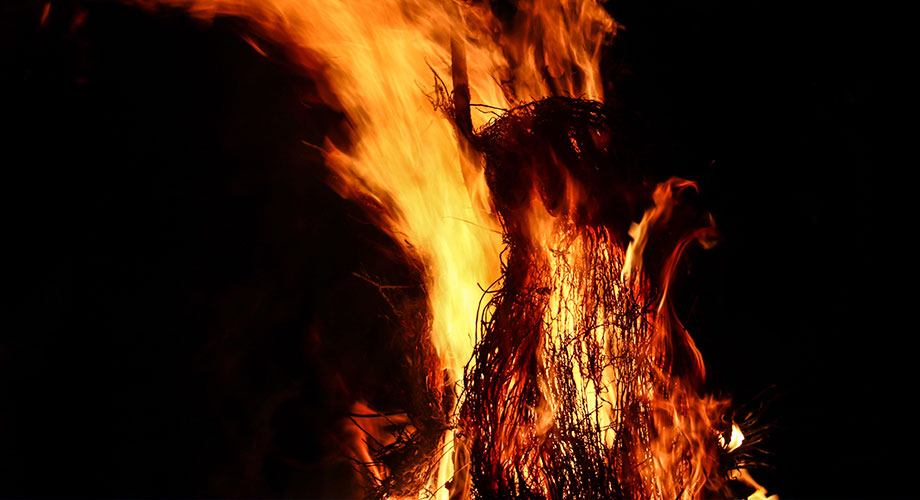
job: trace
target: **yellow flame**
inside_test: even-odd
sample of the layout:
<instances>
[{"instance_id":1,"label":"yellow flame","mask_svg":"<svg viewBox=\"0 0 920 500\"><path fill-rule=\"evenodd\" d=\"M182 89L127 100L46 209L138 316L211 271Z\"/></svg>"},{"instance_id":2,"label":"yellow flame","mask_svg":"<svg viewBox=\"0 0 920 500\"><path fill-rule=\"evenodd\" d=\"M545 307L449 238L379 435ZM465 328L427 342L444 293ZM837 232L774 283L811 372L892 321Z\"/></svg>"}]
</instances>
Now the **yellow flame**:
<instances>
[{"instance_id":1,"label":"yellow flame","mask_svg":"<svg viewBox=\"0 0 920 500\"><path fill-rule=\"evenodd\" d=\"M742 432L737 424L733 422L729 442L726 444L723 436L721 434L719 437L720 444L729 451L732 451L740 447L743 442L745 438Z\"/></svg>"}]
</instances>

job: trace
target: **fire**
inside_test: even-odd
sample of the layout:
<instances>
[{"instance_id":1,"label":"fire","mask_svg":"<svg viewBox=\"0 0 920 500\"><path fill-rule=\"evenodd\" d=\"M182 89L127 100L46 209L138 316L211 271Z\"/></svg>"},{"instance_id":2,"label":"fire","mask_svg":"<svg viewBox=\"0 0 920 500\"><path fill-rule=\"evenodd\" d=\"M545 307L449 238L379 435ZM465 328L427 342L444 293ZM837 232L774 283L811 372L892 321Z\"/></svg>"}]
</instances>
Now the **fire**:
<instances>
[{"instance_id":1,"label":"fire","mask_svg":"<svg viewBox=\"0 0 920 500\"><path fill-rule=\"evenodd\" d=\"M603 88L599 67L602 49L619 27L596 0L520 0L510 26L495 18L487 4L449 0L162 0L154 3L182 6L197 17L236 16L252 21L256 36L287 46L298 63L325 81L325 101L343 111L351 128L352 146L344 150L329 141L321 146L331 173L330 183L343 197L365 205L368 214L402 246L407 258L424 268L424 287L429 301L429 337L441 366L430 367L428 390L443 394L447 417L435 442L422 447L427 457L412 469L415 481L389 482L398 472L376 462L373 454L399 441L389 429L397 426L403 439L423 432L410 415L379 421L352 419L346 428L353 436L355 457L368 464L368 487L381 495L438 499L522 495L541 497L604 496L667 499L696 499L717 474L720 455L739 446L743 438L736 425L726 445L720 419L728 403L697 393L705 374L699 351L671 309L668 292L682 250L695 241L707 245L715 233L710 219L683 232L670 227L682 191L696 188L692 182L672 178L657 187L646 215L624 235L610 229L598 214L587 157L604 157L609 138L601 125L567 131L561 142L518 155L523 173L504 172L495 153L480 154L485 140L500 136L502 124L511 120L533 140L534 116L557 101L539 101L554 95L602 102ZM673 239L654 243L672 250L649 260L647 247L666 232ZM522 195L509 195L500 177L511 175ZM601 113L588 104L574 110L597 122ZM355 403L355 413L374 414L364 403ZM589 476L595 478L587 491L577 484ZM484 308L483 288L495 295ZM256 39L246 37L256 51L265 54Z\"/></svg>"}]
</instances>

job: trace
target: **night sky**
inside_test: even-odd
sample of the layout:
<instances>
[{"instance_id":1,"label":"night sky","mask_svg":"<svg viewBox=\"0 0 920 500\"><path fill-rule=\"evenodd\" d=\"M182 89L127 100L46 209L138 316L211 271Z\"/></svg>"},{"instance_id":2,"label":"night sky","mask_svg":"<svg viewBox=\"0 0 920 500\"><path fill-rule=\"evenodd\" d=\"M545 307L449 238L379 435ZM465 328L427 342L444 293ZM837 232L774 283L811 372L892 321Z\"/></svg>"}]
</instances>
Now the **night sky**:
<instances>
[{"instance_id":1,"label":"night sky","mask_svg":"<svg viewBox=\"0 0 920 500\"><path fill-rule=\"evenodd\" d=\"M55 1L42 27L42 2L6 2L0 9L0 56L3 184L5 320L0 337L0 497L258 497L339 498L357 494L347 482L349 464L333 457L340 445L331 430L355 397L392 402L402 383L390 360L400 358L395 322L380 294L354 273L376 276L389 283L412 284L414 273L394 257L398 248L353 205L326 188L321 155L303 142L347 141L340 114L320 103L314 82L286 60L283 49L267 44L264 58L239 37L247 29L240 20L194 21L178 12L151 13L112 3ZM610 0L608 10L625 27L604 59L609 99L632 118L628 136L636 151L650 151L650 170L699 180L702 204L715 216L722 238L714 250L691 250L675 291L677 306L708 363L710 388L753 406L764 405L769 469L754 473L771 491L787 499L917 497L910 470L917 432L911 414L912 309L898 302L892 283L904 281L902 225L885 217L909 201L891 201L888 186L900 182L879 162L874 139L879 113L874 23L855 5L826 2L632 2Z\"/></svg>"}]
</instances>

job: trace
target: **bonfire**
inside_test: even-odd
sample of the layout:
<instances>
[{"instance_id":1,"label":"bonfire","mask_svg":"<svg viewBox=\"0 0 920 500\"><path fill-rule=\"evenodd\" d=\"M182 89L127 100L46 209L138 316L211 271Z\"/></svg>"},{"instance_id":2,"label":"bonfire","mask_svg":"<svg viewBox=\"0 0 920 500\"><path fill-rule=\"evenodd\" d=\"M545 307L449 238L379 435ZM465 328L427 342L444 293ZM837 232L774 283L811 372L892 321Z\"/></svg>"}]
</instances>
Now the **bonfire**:
<instances>
[{"instance_id":1,"label":"bonfire","mask_svg":"<svg viewBox=\"0 0 920 500\"><path fill-rule=\"evenodd\" d=\"M443 0L165 0L151 6L178 5L197 17L234 16L248 20L255 48L259 38L287 47L290 58L325 83L324 100L345 114L353 141L345 150L329 141L313 145L324 153L331 186L343 197L362 205L371 219L401 245L404 260L419 270L426 299L420 308L383 284L377 284L403 322L405 352L413 368L410 406L383 414L361 400L341 425L352 440L348 449L369 497L463 499L679 499L732 497L731 480L754 487L751 497L764 498L765 492L746 471L756 439L750 418L735 414L731 400L704 393L705 368L701 354L672 307L670 292L685 249L692 245L712 246L717 238L716 222L693 201L702 195L693 181L675 177L656 179L639 164L623 161L599 66L605 48L616 43L617 24L595 0L519 0L510 15L499 16L490 3Z\"/></svg>"}]
</instances>

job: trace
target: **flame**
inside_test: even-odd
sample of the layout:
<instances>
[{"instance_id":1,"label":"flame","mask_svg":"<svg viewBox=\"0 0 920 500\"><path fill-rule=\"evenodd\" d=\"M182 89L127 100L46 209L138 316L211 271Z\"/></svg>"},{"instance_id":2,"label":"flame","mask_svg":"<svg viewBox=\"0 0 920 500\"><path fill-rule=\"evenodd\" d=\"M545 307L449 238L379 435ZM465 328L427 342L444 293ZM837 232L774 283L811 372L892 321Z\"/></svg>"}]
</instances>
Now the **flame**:
<instances>
[{"instance_id":1,"label":"flame","mask_svg":"<svg viewBox=\"0 0 920 500\"><path fill-rule=\"evenodd\" d=\"M220 15L240 16L257 24L261 36L298 48L303 66L321 72L333 94L326 99L344 111L353 130L354 147L344 152L328 141L323 147L330 167L336 173L333 184L343 196L374 205L381 226L426 264L433 321L431 336L454 381L472 352L472 324L482 294L478 285L487 286L499 277L500 226L493 214L479 159L470 157L461 150L455 128L432 103L434 76L451 74L451 44L461 44L468 60L468 74L472 103L499 110L558 92L601 100L604 94L598 69L601 45L617 26L596 1L524 1L511 35L499 32L499 23L484 6L444 0L163 0L152 3L182 6L195 16L207 19ZM493 110L473 114L473 126L480 127L495 115ZM260 54L265 52L249 35L245 38ZM542 75L542 66L549 67L549 76Z\"/></svg>"},{"instance_id":2,"label":"flame","mask_svg":"<svg viewBox=\"0 0 920 500\"><path fill-rule=\"evenodd\" d=\"M354 458L364 467L363 473L370 477L372 482L382 481L387 476L387 470L383 465L375 461L373 454L373 450L392 445L400 433L409 433L413 431L411 423L405 414L389 415L381 415L364 401L355 401L351 407L351 416L344 426L342 433L350 447Z\"/></svg>"},{"instance_id":3,"label":"flame","mask_svg":"<svg viewBox=\"0 0 920 500\"><path fill-rule=\"evenodd\" d=\"M157 0L144 5L176 5L203 19L228 14L250 20L256 36L290 48L293 59L324 82L323 99L346 114L353 144L346 149L327 140L321 147L332 174L330 184L344 197L365 205L369 215L425 269L424 283L430 310L430 337L445 376L445 390L454 392L451 426L442 435L438 448L442 453L423 488L407 497L445 499L470 496L468 447L458 435L456 413L465 404L464 367L474 354L483 289L501 280L504 219L494 209L481 156L474 154L438 103L454 90L468 89L474 131L488 125L498 111L553 95L604 100L599 64L602 48L619 27L596 0L519 0L515 19L507 26L493 16L487 4L447 0ZM567 177L564 198L570 209L549 211L534 193L523 229L549 281L533 284L545 298L536 329L540 336L531 358L535 369L538 398L522 415L506 414L503 407L492 408L501 423L489 448L497 467L516 467L534 491L548 491L554 479L541 473L544 452L562 427L588 424L612 458L619 439L629 439L628 457L608 459L618 474L638 471L642 486L634 496L667 500L697 498L716 465L717 452L738 447L744 437L735 425L728 446L717 429L727 402L697 395L696 387L705 376L701 354L670 308L668 291L683 249L694 240L707 244L714 231L711 223L678 237L656 276L648 276L644 255L650 238L669 221L681 191L696 188L690 180L670 179L654 190L654 205L629 232L632 241L626 246L603 227L579 228L570 215L586 198L584 186ZM347 425L357 459L372 464L372 449L392 443L393 422L364 417ZM612 305L639 302L655 294L657 303L628 326L599 320L588 338L575 335L586 310L601 320L622 313ZM530 382L517 367L496 395L499 400L517 401ZM561 382L571 380L582 397L577 415L559 415ZM370 486L381 483L389 473L381 464L368 465ZM625 415L626 384L635 389L634 414ZM462 61L465 81L443 81ZM589 269L614 270L615 274L598 283ZM246 41L262 55L266 53L257 40L247 34ZM356 403L355 413L375 414L365 403ZM599 363L599 377L589 376L584 367ZM399 420L399 432L411 432L409 421ZM601 290L616 300L598 301L595 294ZM626 335L633 329L648 333L647 339ZM639 432L629 425L653 429Z\"/></svg>"},{"instance_id":4,"label":"flame","mask_svg":"<svg viewBox=\"0 0 920 500\"><path fill-rule=\"evenodd\" d=\"M729 451L733 451L740 447L743 442L745 438L739 426L733 422L730 436L728 444L725 441L724 436L719 436L720 445L727 449Z\"/></svg>"},{"instance_id":5,"label":"flame","mask_svg":"<svg viewBox=\"0 0 920 500\"><path fill-rule=\"evenodd\" d=\"M500 277L501 226L492 212L480 158L465 155L452 123L431 102L435 75L451 75L451 44L460 44L469 63L467 74L472 102L489 111L472 114L473 127L484 126L496 110L556 93L602 99L603 93L598 67L601 44L617 25L596 2L571 0L559 3L549 0L524 1L511 34L502 33L487 7L447 0L165 0L203 18L232 14L255 22L262 36L298 48L303 66L321 72L333 94L327 100L344 111L352 128L353 147L345 152L328 141L323 147L328 163L335 175L332 184L342 196L368 204L379 225L424 265L431 316L431 340L441 360L449 383L462 395L461 375L473 351L473 337L483 289ZM454 468L447 452L425 493L445 499ZM442 445L452 447L453 431L448 431ZM550 70L547 78L541 73L544 66ZM250 37L249 44L263 52Z\"/></svg>"},{"instance_id":6,"label":"flame","mask_svg":"<svg viewBox=\"0 0 920 500\"><path fill-rule=\"evenodd\" d=\"M695 388L704 377L701 355L690 337L670 311L667 290L678 261L687 243L711 235L711 225L691 229L678 236L654 280L644 274L642 253L650 234L667 226L681 190L696 187L689 181L673 178L658 186L653 197L655 204L631 230L632 242L626 247L604 227L578 222L579 207L588 202L583 185L567 176L561 205L550 214L536 185L524 213L512 215L520 224L521 242L508 260L525 259L524 271L504 278L515 291L540 298L500 302L501 314L532 323L493 326L485 335L492 336L478 355L477 365L498 366L499 376L483 372L475 375L473 393L499 391L496 396L473 404L465 428L476 440L489 442L478 451L491 457L485 461L507 471L487 496L527 491L548 499L558 495L560 478L547 475L561 472L551 464L568 459L577 470L596 470L598 465L627 477L638 472L638 477L622 481L636 498L673 499L698 498L707 482L719 475L720 420L727 410L727 401L699 395ZM577 458L565 444L589 433L602 449L583 443L590 449ZM540 338L533 346L523 340L507 346L501 340L522 330ZM536 372L536 388L518 377L520 373ZM641 313L642 302L658 294L656 305ZM530 400L529 394L537 394L537 404L527 408L519 402ZM678 371L678 360L691 360Z\"/></svg>"},{"instance_id":7,"label":"flame","mask_svg":"<svg viewBox=\"0 0 920 500\"><path fill-rule=\"evenodd\" d=\"M747 500L779 500L778 495L774 495L766 496L767 490L755 480L753 478L747 469L743 468L733 472L732 478L741 482L755 489L755 491L747 497Z\"/></svg>"}]
</instances>

